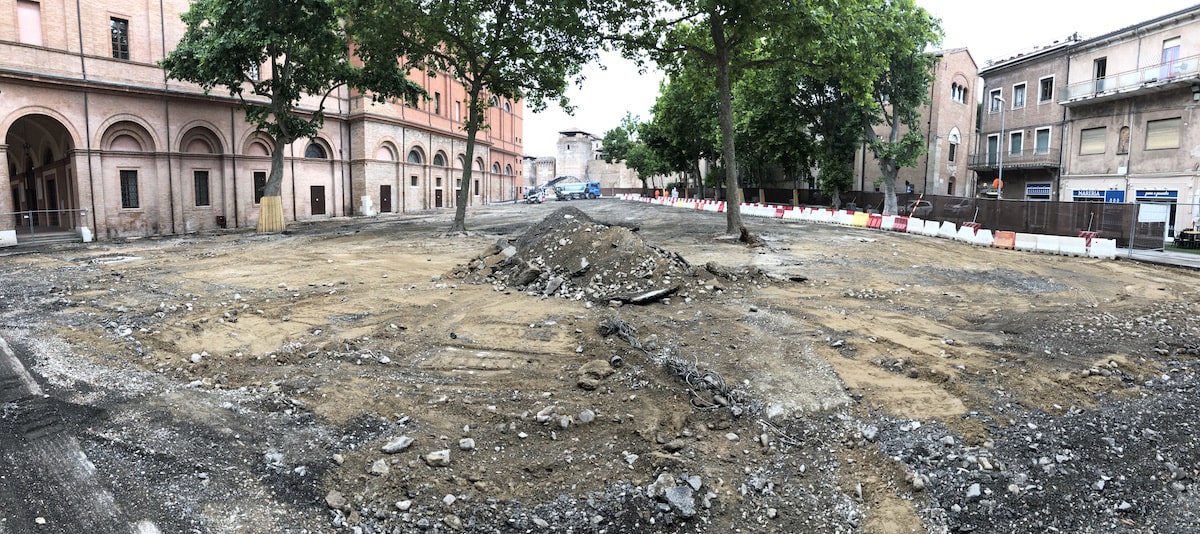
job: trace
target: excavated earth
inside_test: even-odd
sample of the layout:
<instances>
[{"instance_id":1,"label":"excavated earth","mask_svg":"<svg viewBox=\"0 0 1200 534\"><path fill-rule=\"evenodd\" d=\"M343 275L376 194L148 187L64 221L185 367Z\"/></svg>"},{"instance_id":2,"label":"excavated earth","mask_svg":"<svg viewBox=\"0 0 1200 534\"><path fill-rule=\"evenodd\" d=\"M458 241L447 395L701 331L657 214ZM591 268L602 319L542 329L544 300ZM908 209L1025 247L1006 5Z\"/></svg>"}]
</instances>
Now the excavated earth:
<instances>
[{"instance_id":1,"label":"excavated earth","mask_svg":"<svg viewBox=\"0 0 1200 534\"><path fill-rule=\"evenodd\" d=\"M0 534L32 532L1003 532L1200 532L1198 295L1195 272L1122 260L1056 257L973 247L953 241L825 225L747 218L756 247L723 236L724 215L605 200L487 207L470 211L467 235L445 235L449 214L431 213L294 223L284 235L259 236L245 231L0 251L0 455Z\"/></svg>"}]
</instances>

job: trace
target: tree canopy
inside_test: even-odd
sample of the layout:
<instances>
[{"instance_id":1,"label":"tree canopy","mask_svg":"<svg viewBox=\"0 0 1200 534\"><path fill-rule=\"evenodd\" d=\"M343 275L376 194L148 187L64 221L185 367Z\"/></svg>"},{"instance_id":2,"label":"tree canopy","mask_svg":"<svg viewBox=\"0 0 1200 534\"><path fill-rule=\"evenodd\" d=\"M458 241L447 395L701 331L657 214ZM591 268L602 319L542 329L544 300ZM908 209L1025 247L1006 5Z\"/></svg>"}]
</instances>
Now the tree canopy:
<instances>
[{"instance_id":1,"label":"tree canopy","mask_svg":"<svg viewBox=\"0 0 1200 534\"><path fill-rule=\"evenodd\" d=\"M702 109L708 98L698 85L678 84L675 77L695 66L699 79L707 80L715 107L707 116L718 120L714 138L720 145L719 155L687 153L686 158L719 159L725 172L726 197L735 203L740 177L738 166L749 165L754 173L780 172L793 177L807 176L815 166L824 191L835 194L852 186L854 150L866 142L878 159L894 214L894 181L899 167L913 165L924 149L919 121L920 109L927 101L933 66L926 48L941 38L937 22L911 0L803 0L798 2L678 0L639 3L637 23L625 27L620 39L628 55L653 60L666 70L671 81L662 88L651 125L662 125L664 103L691 101L690 109ZM704 119L691 120L691 132L663 130L674 144L704 129ZM741 215L734 209L728 213L727 231L734 232ZM688 91L691 99L668 93L673 90ZM674 108L671 118L687 112Z\"/></svg>"},{"instance_id":2,"label":"tree canopy","mask_svg":"<svg viewBox=\"0 0 1200 534\"><path fill-rule=\"evenodd\" d=\"M161 62L169 77L199 84L207 92L221 86L241 100L248 121L273 140L271 171L265 186L258 224L259 232L276 232L284 229L281 192L284 147L298 139L316 136L323 123L325 100L339 87L346 85L372 92L380 98L399 97L414 101L423 90L408 79L393 56L360 56L353 62L350 47L353 37L340 22L340 14L331 0L243 0L235 3L222 0L196 0L182 18L187 28L177 47ZM304 98L316 98L316 103L302 106Z\"/></svg>"},{"instance_id":3,"label":"tree canopy","mask_svg":"<svg viewBox=\"0 0 1200 534\"><path fill-rule=\"evenodd\" d=\"M407 56L407 65L438 75L446 75L462 85L467 95L467 117L462 127L467 133L466 161L473 161L478 131L487 127L485 113L493 97L524 101L533 110L541 109L548 101L557 100L565 109L571 109L565 95L570 79L578 76L584 64L596 57L599 41L599 15L587 0L543 0L536 2L519 0L346 0L351 7L349 19L360 48L368 57ZM461 188L457 194L456 212L451 231L464 231L472 172L471 165L464 165Z\"/></svg>"}]
</instances>

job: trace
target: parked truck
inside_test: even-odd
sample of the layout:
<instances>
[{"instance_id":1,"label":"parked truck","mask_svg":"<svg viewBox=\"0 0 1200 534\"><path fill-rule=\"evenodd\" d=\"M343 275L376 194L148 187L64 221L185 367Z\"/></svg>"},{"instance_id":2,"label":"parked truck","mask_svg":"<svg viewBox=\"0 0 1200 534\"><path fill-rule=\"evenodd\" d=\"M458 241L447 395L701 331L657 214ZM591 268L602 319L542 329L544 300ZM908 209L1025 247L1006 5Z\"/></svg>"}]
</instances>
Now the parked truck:
<instances>
[{"instance_id":1,"label":"parked truck","mask_svg":"<svg viewBox=\"0 0 1200 534\"><path fill-rule=\"evenodd\" d=\"M578 199L593 199L601 196L600 186L599 182L577 182L573 183L558 184L555 188L556 197L558 201Z\"/></svg>"}]
</instances>

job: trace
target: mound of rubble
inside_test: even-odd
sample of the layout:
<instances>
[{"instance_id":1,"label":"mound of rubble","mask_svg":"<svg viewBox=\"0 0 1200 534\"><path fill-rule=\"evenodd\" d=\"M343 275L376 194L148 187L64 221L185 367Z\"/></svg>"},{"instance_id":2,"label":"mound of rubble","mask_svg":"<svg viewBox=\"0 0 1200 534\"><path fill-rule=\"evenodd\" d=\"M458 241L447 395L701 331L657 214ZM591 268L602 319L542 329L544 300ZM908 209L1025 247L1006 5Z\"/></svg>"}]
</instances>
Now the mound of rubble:
<instances>
[{"instance_id":1,"label":"mound of rubble","mask_svg":"<svg viewBox=\"0 0 1200 534\"><path fill-rule=\"evenodd\" d=\"M566 207L555 211L513 242L503 238L465 265L460 265L448 275L470 283L495 285L499 289L513 288L532 295L598 302L647 303L667 297L690 285L712 285L701 276L713 275L728 281L764 277L758 269L737 273L712 264L698 270L677 254L646 243L634 228L599 223L575 207Z\"/></svg>"}]
</instances>

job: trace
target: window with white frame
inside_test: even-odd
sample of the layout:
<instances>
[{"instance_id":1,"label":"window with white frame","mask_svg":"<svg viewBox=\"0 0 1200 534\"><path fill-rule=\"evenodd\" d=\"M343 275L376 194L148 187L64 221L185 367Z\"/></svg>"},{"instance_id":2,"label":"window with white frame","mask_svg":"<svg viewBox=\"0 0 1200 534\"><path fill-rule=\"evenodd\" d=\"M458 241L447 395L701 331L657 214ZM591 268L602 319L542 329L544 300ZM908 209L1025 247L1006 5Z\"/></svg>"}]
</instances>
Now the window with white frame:
<instances>
[{"instance_id":1,"label":"window with white frame","mask_svg":"<svg viewBox=\"0 0 1200 534\"><path fill-rule=\"evenodd\" d=\"M1023 131L1014 131L1010 132L1009 155L1014 156L1020 156L1023 150Z\"/></svg>"},{"instance_id":2,"label":"window with white frame","mask_svg":"<svg viewBox=\"0 0 1200 534\"><path fill-rule=\"evenodd\" d=\"M988 108L990 113L996 113L1000 112L1002 103L1000 99L1002 98L1002 93L1001 89L994 89L989 94L988 103L989 101Z\"/></svg>"},{"instance_id":3,"label":"window with white frame","mask_svg":"<svg viewBox=\"0 0 1200 534\"><path fill-rule=\"evenodd\" d=\"M1039 90L1038 103L1053 102L1054 86L1054 76L1050 76L1048 77L1044 77L1039 80Z\"/></svg>"},{"instance_id":4,"label":"window with white frame","mask_svg":"<svg viewBox=\"0 0 1200 534\"><path fill-rule=\"evenodd\" d=\"M1040 154L1044 154L1049 153L1050 145L1051 129L1047 127L1045 128L1038 128L1035 132L1035 153Z\"/></svg>"},{"instance_id":5,"label":"window with white frame","mask_svg":"<svg viewBox=\"0 0 1200 534\"><path fill-rule=\"evenodd\" d=\"M1012 108L1016 109L1025 107L1026 95L1026 83L1021 83L1013 86L1012 99Z\"/></svg>"}]
</instances>

